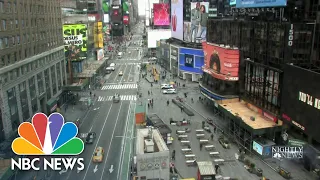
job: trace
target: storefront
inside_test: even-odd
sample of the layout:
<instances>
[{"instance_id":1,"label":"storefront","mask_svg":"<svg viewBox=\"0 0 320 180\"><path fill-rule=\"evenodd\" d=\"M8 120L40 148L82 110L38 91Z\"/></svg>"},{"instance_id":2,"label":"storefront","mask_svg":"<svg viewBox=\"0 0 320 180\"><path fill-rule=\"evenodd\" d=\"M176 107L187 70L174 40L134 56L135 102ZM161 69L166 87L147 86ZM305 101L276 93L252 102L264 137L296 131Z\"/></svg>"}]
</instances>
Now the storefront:
<instances>
[{"instance_id":1,"label":"storefront","mask_svg":"<svg viewBox=\"0 0 320 180\"><path fill-rule=\"evenodd\" d=\"M162 40L160 41L160 45L161 46L157 47L157 56L159 64L164 68L169 71L170 71L170 44L165 41L166 40Z\"/></svg>"},{"instance_id":2,"label":"storefront","mask_svg":"<svg viewBox=\"0 0 320 180\"><path fill-rule=\"evenodd\" d=\"M186 48L180 47L179 52L179 77L188 81L199 81L202 77L202 69L201 69L204 64L204 53L202 49L196 49Z\"/></svg>"},{"instance_id":3,"label":"storefront","mask_svg":"<svg viewBox=\"0 0 320 180\"><path fill-rule=\"evenodd\" d=\"M47 101L47 114L51 114L51 113L55 112L58 107L58 102L56 98L51 98L51 99Z\"/></svg>"}]
</instances>

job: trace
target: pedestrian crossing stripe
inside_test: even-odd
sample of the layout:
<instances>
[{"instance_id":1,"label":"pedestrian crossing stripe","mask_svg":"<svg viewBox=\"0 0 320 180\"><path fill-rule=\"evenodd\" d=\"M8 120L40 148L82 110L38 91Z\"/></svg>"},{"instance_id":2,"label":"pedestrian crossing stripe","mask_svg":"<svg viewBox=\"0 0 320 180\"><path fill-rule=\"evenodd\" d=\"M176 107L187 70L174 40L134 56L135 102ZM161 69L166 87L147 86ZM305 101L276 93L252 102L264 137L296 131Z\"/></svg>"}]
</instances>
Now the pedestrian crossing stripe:
<instances>
[{"instance_id":1,"label":"pedestrian crossing stripe","mask_svg":"<svg viewBox=\"0 0 320 180\"><path fill-rule=\"evenodd\" d=\"M142 63L126 63L126 65L140 65Z\"/></svg>"},{"instance_id":2,"label":"pedestrian crossing stripe","mask_svg":"<svg viewBox=\"0 0 320 180\"><path fill-rule=\"evenodd\" d=\"M125 101L132 101L130 100L136 101L137 99L137 95L120 95L120 100ZM114 96L98 96L98 100L96 100L100 102L103 101L112 101L113 97Z\"/></svg>"},{"instance_id":3,"label":"pedestrian crossing stripe","mask_svg":"<svg viewBox=\"0 0 320 180\"><path fill-rule=\"evenodd\" d=\"M138 87L138 85L136 84L118 84L116 85L106 85L101 88L101 90L114 89L137 89Z\"/></svg>"}]
</instances>

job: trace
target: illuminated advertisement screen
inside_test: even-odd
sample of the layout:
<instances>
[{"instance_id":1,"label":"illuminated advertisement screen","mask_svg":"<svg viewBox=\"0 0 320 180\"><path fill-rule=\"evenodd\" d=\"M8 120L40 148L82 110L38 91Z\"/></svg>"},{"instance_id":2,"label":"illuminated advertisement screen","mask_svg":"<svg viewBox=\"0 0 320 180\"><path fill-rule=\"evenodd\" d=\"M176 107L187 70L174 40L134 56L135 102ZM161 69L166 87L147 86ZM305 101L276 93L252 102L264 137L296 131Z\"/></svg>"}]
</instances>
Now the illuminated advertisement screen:
<instances>
[{"instance_id":1,"label":"illuminated advertisement screen","mask_svg":"<svg viewBox=\"0 0 320 180\"><path fill-rule=\"evenodd\" d=\"M119 8L121 7L117 5L118 6L112 6L111 19L112 22L122 22L122 15L121 11L123 11Z\"/></svg>"},{"instance_id":2,"label":"illuminated advertisement screen","mask_svg":"<svg viewBox=\"0 0 320 180\"><path fill-rule=\"evenodd\" d=\"M320 137L319 128L314 124L318 124L320 117L320 81L316 80L320 78L320 74L304 69L295 66L289 65L285 65L283 71L282 95L281 96L281 119L285 122L291 123L299 129L313 136L316 140L320 141Z\"/></svg>"},{"instance_id":3,"label":"illuminated advertisement screen","mask_svg":"<svg viewBox=\"0 0 320 180\"><path fill-rule=\"evenodd\" d=\"M229 5L234 6L232 5L236 5L236 0L230 0L230 1Z\"/></svg>"},{"instance_id":4,"label":"illuminated advertisement screen","mask_svg":"<svg viewBox=\"0 0 320 180\"><path fill-rule=\"evenodd\" d=\"M253 143L253 150L257 152L258 154L263 155L263 146L262 146L256 142L254 140Z\"/></svg>"},{"instance_id":5,"label":"illuminated advertisement screen","mask_svg":"<svg viewBox=\"0 0 320 180\"><path fill-rule=\"evenodd\" d=\"M180 70L190 72L202 74L202 70L201 69L204 64L204 53L202 49L183 48L179 48L179 68Z\"/></svg>"},{"instance_id":6,"label":"illuminated advertisement screen","mask_svg":"<svg viewBox=\"0 0 320 180\"><path fill-rule=\"evenodd\" d=\"M130 24L129 23L129 16L128 15L124 15L123 18L123 23L126 25Z\"/></svg>"},{"instance_id":7,"label":"illuminated advertisement screen","mask_svg":"<svg viewBox=\"0 0 320 180\"><path fill-rule=\"evenodd\" d=\"M103 49L99 49L98 51L97 49L97 60L99 61L103 59L104 57L104 50Z\"/></svg>"},{"instance_id":8,"label":"illuminated advertisement screen","mask_svg":"<svg viewBox=\"0 0 320 180\"><path fill-rule=\"evenodd\" d=\"M218 79L224 80L227 81L238 81L239 79L239 74L238 76L239 68L239 50L237 49L233 49L224 47L220 47L220 46L203 42L202 45L204 52L205 57L204 62L203 71Z\"/></svg>"},{"instance_id":9,"label":"illuminated advertisement screen","mask_svg":"<svg viewBox=\"0 0 320 180\"><path fill-rule=\"evenodd\" d=\"M236 0L236 8L251 8L268 7L278 7L287 6L287 0L272 0L274 1L266 0Z\"/></svg>"},{"instance_id":10,"label":"illuminated advertisement screen","mask_svg":"<svg viewBox=\"0 0 320 180\"><path fill-rule=\"evenodd\" d=\"M166 26L170 25L170 18L169 11L170 9L169 4L162 3L160 4L153 4L153 11L154 15L153 20L155 26Z\"/></svg>"},{"instance_id":11,"label":"illuminated advertisement screen","mask_svg":"<svg viewBox=\"0 0 320 180\"><path fill-rule=\"evenodd\" d=\"M87 25L85 24L72 24L68 25L63 25L63 32L65 51L66 57L71 58L72 61L76 61L86 59L87 55Z\"/></svg>"},{"instance_id":12,"label":"illuminated advertisement screen","mask_svg":"<svg viewBox=\"0 0 320 180\"><path fill-rule=\"evenodd\" d=\"M103 13L108 14L109 12L109 0L103 0L102 3L102 7Z\"/></svg>"},{"instance_id":13,"label":"illuminated advertisement screen","mask_svg":"<svg viewBox=\"0 0 320 180\"><path fill-rule=\"evenodd\" d=\"M94 24L94 44L95 48L103 48L103 27L102 22L97 22L95 23Z\"/></svg>"},{"instance_id":14,"label":"illuminated advertisement screen","mask_svg":"<svg viewBox=\"0 0 320 180\"><path fill-rule=\"evenodd\" d=\"M181 40L183 40L183 0L171 0L171 23L172 37Z\"/></svg>"},{"instance_id":15,"label":"illuminated advertisement screen","mask_svg":"<svg viewBox=\"0 0 320 180\"><path fill-rule=\"evenodd\" d=\"M191 22L184 22L183 26L184 36L184 41L189 42L196 42L196 38L201 38L202 41L206 41L206 35L207 29L206 31L208 17L209 11L209 2L192 2L191 5L191 12L190 16L191 18Z\"/></svg>"}]
</instances>

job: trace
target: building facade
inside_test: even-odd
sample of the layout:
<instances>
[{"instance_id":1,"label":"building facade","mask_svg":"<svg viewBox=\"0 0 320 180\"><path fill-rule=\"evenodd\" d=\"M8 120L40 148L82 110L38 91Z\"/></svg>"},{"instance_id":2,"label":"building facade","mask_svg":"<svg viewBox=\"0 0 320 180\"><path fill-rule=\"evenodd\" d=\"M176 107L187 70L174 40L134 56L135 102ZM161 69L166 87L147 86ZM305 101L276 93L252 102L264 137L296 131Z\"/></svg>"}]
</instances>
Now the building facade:
<instances>
[{"instance_id":1,"label":"building facade","mask_svg":"<svg viewBox=\"0 0 320 180\"><path fill-rule=\"evenodd\" d=\"M55 110L62 100L59 97L62 91L62 86L66 85L66 75L62 29L61 10L60 4L53 0L47 1L33 1L28 0L19 2L0 1L0 14L1 18L0 29L0 105L1 114L0 125L1 130L0 137L1 140L8 138L16 131L20 123L26 121L30 121L35 112L42 112L49 113Z\"/></svg>"}]
</instances>

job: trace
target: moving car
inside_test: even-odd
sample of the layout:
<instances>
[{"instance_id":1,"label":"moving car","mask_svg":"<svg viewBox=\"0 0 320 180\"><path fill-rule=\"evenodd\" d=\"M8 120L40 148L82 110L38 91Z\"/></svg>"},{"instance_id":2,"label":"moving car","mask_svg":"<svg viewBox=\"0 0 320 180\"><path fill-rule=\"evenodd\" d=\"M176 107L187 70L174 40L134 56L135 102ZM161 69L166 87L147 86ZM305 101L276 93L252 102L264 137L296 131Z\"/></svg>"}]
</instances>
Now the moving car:
<instances>
[{"instance_id":1,"label":"moving car","mask_svg":"<svg viewBox=\"0 0 320 180\"><path fill-rule=\"evenodd\" d=\"M85 141L87 145L88 144L92 144L94 141L96 137L96 133L95 132L92 132L88 133L88 134Z\"/></svg>"},{"instance_id":2,"label":"moving car","mask_svg":"<svg viewBox=\"0 0 320 180\"><path fill-rule=\"evenodd\" d=\"M161 84L161 89L173 89L173 85L167 84Z\"/></svg>"},{"instance_id":3,"label":"moving car","mask_svg":"<svg viewBox=\"0 0 320 180\"><path fill-rule=\"evenodd\" d=\"M120 102L120 95L119 94L115 94L113 97L113 102L116 103Z\"/></svg>"},{"instance_id":4,"label":"moving car","mask_svg":"<svg viewBox=\"0 0 320 180\"><path fill-rule=\"evenodd\" d=\"M118 75L121 76L123 75L123 71L120 71Z\"/></svg>"},{"instance_id":5,"label":"moving car","mask_svg":"<svg viewBox=\"0 0 320 180\"><path fill-rule=\"evenodd\" d=\"M165 89L167 90L163 90L163 94L176 94L176 92L177 94L176 89Z\"/></svg>"},{"instance_id":6,"label":"moving car","mask_svg":"<svg viewBox=\"0 0 320 180\"><path fill-rule=\"evenodd\" d=\"M92 161L95 162L99 163L103 161L104 151L105 150L101 147L97 147L94 153Z\"/></svg>"}]
</instances>

